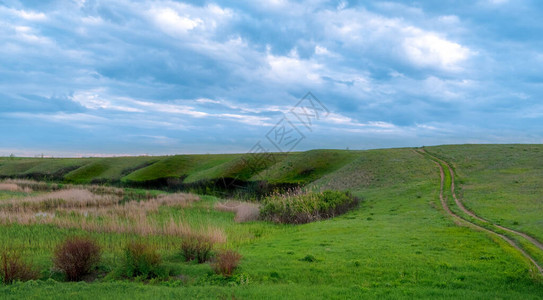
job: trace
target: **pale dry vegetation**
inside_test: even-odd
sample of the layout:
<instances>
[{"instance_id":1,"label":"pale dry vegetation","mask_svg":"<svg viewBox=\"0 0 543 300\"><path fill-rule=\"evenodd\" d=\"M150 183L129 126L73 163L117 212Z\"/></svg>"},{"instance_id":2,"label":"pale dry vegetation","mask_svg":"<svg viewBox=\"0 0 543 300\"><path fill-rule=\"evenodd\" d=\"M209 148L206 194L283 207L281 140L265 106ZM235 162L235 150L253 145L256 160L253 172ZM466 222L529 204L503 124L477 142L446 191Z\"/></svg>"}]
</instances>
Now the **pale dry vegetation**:
<instances>
[{"instance_id":1,"label":"pale dry vegetation","mask_svg":"<svg viewBox=\"0 0 543 300\"><path fill-rule=\"evenodd\" d=\"M243 222L254 221L259 219L260 211L260 205L256 203L244 202L231 200L226 202L217 202L215 205L215 209L220 211L229 212L234 212L235 216L234 220L237 222Z\"/></svg>"},{"instance_id":2,"label":"pale dry vegetation","mask_svg":"<svg viewBox=\"0 0 543 300\"><path fill-rule=\"evenodd\" d=\"M28 192L37 191L47 191L60 189L61 187L60 185L52 183L50 184L43 182L25 179L7 179L2 182L3 183L8 184L12 184L17 185L20 189L30 191Z\"/></svg>"},{"instance_id":3,"label":"pale dry vegetation","mask_svg":"<svg viewBox=\"0 0 543 300\"><path fill-rule=\"evenodd\" d=\"M120 233L146 235L163 235L185 237L190 237L194 235L204 235L215 242L221 243L227 240L224 231L219 228L203 225L196 228L174 217L170 217L165 219L156 217L161 207L173 207L182 208L189 207L201 198L195 195L185 193L163 194L154 197L148 196L143 199L126 199L126 195L123 189L109 187L95 186L82 187L78 186L70 186L66 189L62 189L23 198L8 199L0 202L0 224L11 224L15 223L27 225L36 224L52 224L62 228L78 228L86 231L110 233ZM4 183L14 185L19 189L21 181ZM25 181L21 184L40 184L38 183Z\"/></svg>"},{"instance_id":4,"label":"pale dry vegetation","mask_svg":"<svg viewBox=\"0 0 543 300\"><path fill-rule=\"evenodd\" d=\"M23 188L18 185L14 183L13 183L4 182L0 183L0 191L19 192L24 192L28 193L32 192L32 189L25 187Z\"/></svg>"}]
</instances>

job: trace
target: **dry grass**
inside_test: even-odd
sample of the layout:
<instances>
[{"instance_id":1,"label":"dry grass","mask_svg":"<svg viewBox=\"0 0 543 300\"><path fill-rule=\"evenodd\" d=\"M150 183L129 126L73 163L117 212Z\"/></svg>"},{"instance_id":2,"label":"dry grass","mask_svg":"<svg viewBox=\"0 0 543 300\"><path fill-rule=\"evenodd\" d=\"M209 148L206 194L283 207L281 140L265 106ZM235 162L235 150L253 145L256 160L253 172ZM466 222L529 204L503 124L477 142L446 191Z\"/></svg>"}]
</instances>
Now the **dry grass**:
<instances>
[{"instance_id":1,"label":"dry grass","mask_svg":"<svg viewBox=\"0 0 543 300\"><path fill-rule=\"evenodd\" d=\"M231 200L226 202L217 202L214 206L216 210L227 212L234 212L235 216L234 220L237 222L245 222L258 220L260 211L260 205L255 203L236 201Z\"/></svg>"},{"instance_id":2,"label":"dry grass","mask_svg":"<svg viewBox=\"0 0 543 300\"><path fill-rule=\"evenodd\" d=\"M226 277L230 277L238 266L240 260L241 260L242 256L238 253L232 250L223 250L216 254L215 260L212 264L212 267L216 273Z\"/></svg>"},{"instance_id":3,"label":"dry grass","mask_svg":"<svg viewBox=\"0 0 543 300\"><path fill-rule=\"evenodd\" d=\"M81 209L91 207L101 207L114 205L119 202L122 198L112 195L97 195L85 189L71 189L67 190L60 190L36 196L33 196L20 199L11 199L3 201L0 205L0 210L5 211L21 212L22 211L47 211L62 208L77 208Z\"/></svg>"},{"instance_id":4,"label":"dry grass","mask_svg":"<svg viewBox=\"0 0 543 300\"><path fill-rule=\"evenodd\" d=\"M28 187L21 187L15 183L3 182L4 183L0 183L0 191L20 192L31 193L32 191L32 189Z\"/></svg>"},{"instance_id":5,"label":"dry grass","mask_svg":"<svg viewBox=\"0 0 543 300\"><path fill-rule=\"evenodd\" d=\"M0 183L0 191L13 191L11 192L19 191L20 189L20 188L17 184L11 183Z\"/></svg>"},{"instance_id":6,"label":"dry grass","mask_svg":"<svg viewBox=\"0 0 543 300\"><path fill-rule=\"evenodd\" d=\"M111 208L123 211L132 209L156 211L159 206L167 206L188 207L194 202L199 200L198 196L190 194L180 193L164 195L160 195L147 201L143 201L139 202L134 200L121 203L123 199L121 194L98 194L94 193L89 190L80 188L74 189L60 190L36 196L28 197L21 199L11 199L3 201L0 205L0 211L27 212L36 212L67 209L75 209L83 211L88 211L92 209L98 210L102 208Z\"/></svg>"},{"instance_id":7,"label":"dry grass","mask_svg":"<svg viewBox=\"0 0 543 300\"><path fill-rule=\"evenodd\" d=\"M226 236L222 229L209 226L203 226L197 230L179 220L171 219L164 221L149 216L158 212L161 206L188 208L194 202L200 200L198 196L184 193L166 194L144 201L128 200L123 198L124 190L115 188L91 186L87 190L80 187L55 191L36 196L19 199L8 199L0 203L0 224L10 224L15 223L27 225L34 224L52 224L62 228L78 228L86 231L110 233L121 233L145 235L163 235L187 237L199 234L207 236L210 240L220 243L225 242Z\"/></svg>"},{"instance_id":8,"label":"dry grass","mask_svg":"<svg viewBox=\"0 0 543 300\"><path fill-rule=\"evenodd\" d=\"M21 189L25 190L26 189L32 191L45 191L56 190L60 188L59 185L55 184L49 184L45 182L41 182L32 180L22 179L8 179L3 181L5 182L3 183L8 183L18 185Z\"/></svg>"}]
</instances>

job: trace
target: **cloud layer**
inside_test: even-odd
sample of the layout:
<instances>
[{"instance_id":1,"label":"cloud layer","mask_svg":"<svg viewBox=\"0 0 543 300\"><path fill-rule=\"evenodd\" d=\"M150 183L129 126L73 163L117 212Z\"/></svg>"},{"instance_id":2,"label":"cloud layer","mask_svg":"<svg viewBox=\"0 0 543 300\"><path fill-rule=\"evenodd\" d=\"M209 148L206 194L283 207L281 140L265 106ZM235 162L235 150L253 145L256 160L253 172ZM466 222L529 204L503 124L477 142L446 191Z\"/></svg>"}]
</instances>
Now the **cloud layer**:
<instances>
[{"instance_id":1,"label":"cloud layer","mask_svg":"<svg viewBox=\"0 0 543 300\"><path fill-rule=\"evenodd\" d=\"M328 116L315 121L310 128L300 127L305 138L296 149L327 148L374 148L452 143L523 142L538 143L542 142L543 48L541 36L543 24L539 19L543 9L537 1L482 0L460 3L453 1L420 1L409 6L403 1L250 1L233 3L229 1L107 1L103 0L51 1L0 1L0 124L3 129L0 155L36 155L149 154L245 152L266 135L309 90L331 111Z\"/></svg>"}]
</instances>

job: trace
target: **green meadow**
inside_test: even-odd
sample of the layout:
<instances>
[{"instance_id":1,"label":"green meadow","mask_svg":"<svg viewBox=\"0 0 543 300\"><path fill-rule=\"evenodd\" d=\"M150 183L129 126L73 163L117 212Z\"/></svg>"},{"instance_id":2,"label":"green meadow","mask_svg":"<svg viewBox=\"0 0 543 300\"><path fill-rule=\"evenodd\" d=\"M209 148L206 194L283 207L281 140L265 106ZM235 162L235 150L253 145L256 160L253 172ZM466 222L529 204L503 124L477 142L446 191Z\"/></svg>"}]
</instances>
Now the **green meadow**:
<instances>
[{"instance_id":1,"label":"green meadow","mask_svg":"<svg viewBox=\"0 0 543 300\"><path fill-rule=\"evenodd\" d=\"M66 299L77 297L82 299L157 298L283 299L287 298L344 299L376 298L381 299L416 298L439 299L543 299L543 275L534 270L534 265L515 248L497 236L456 223L444 210L440 201L440 171L435 161L411 148L360 151L318 150L274 155L256 168L247 163L242 154L208 155L184 155L157 157L72 158L0 158L0 178L46 181L44 190L0 190L0 205L45 195L53 189L83 188L98 184L121 190L123 195L116 209L135 201L141 205L183 191L200 192L199 199L183 205L163 205L143 213L145 221L159 229L169 222L183 224L195 232L219 231L225 238L214 247L237 250L243 257L232 278L215 275L209 263L184 262L181 253L182 235L105 231L111 215L84 216L59 210L54 217L69 221L65 227L52 222L21 224L0 219L0 246L17 249L40 270L40 279L0 286L0 297L4 299L35 298ZM455 145L424 148L427 153L448 163L453 169L457 196L471 212L490 222L528 234L543 242L543 202L542 197L543 145ZM217 205L227 200L247 199L257 203L259 194L252 193L258 184L266 186L268 191L279 193L296 186L311 190L347 190L362 200L357 208L333 218L305 224L279 224L257 220L235 222L235 213L217 209ZM54 269L51 258L56 246L69 236L87 235L95 239L103 249L102 258L91 281L68 282ZM134 239L157 246L169 276L153 279L113 277L121 262L125 245ZM543 251L522 239L512 236L515 242L538 262L543 262ZM452 200L450 175L444 182L444 196L453 211L466 218ZM92 230L77 226L84 219L101 230ZM237 191L231 192L232 187L220 183L236 181Z\"/></svg>"}]
</instances>

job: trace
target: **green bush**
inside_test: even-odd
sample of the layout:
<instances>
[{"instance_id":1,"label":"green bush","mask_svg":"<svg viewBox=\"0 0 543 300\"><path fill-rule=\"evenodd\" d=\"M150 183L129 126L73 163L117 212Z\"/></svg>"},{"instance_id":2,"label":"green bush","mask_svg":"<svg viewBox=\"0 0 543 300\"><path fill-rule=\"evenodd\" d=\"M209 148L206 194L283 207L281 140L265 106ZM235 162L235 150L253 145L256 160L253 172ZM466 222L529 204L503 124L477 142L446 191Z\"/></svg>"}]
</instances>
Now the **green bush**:
<instances>
[{"instance_id":1,"label":"green bush","mask_svg":"<svg viewBox=\"0 0 543 300\"><path fill-rule=\"evenodd\" d=\"M344 213L358 205L359 199L355 197L349 192L335 191L313 192L304 192L297 191L284 194L274 194L264 199L260 214L262 219L280 223L301 224L333 217Z\"/></svg>"},{"instance_id":2,"label":"green bush","mask_svg":"<svg viewBox=\"0 0 543 300\"><path fill-rule=\"evenodd\" d=\"M158 277L162 275L163 271L160 267L161 261L161 257L156 248L142 242L131 242L126 247L124 253L125 254L124 263L122 267L124 276L132 278L137 277L148 279Z\"/></svg>"},{"instance_id":3,"label":"green bush","mask_svg":"<svg viewBox=\"0 0 543 300\"><path fill-rule=\"evenodd\" d=\"M198 263L202 263L206 262L210 258L213 245L212 241L208 237L202 236L197 235L195 236L190 236L183 239L181 245L181 250L185 261L191 261L196 259Z\"/></svg>"}]
</instances>

